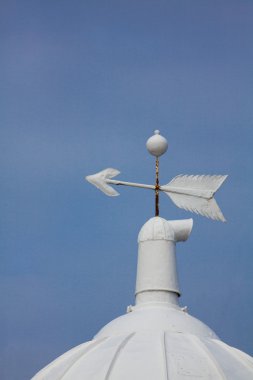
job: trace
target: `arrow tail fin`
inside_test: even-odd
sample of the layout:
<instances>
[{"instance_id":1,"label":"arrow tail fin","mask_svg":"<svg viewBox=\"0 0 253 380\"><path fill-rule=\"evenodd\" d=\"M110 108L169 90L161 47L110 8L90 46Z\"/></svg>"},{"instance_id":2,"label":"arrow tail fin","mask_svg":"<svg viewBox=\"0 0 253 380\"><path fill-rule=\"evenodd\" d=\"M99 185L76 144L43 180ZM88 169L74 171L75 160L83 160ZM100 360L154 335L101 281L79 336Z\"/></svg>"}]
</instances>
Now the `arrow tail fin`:
<instances>
[{"instance_id":1,"label":"arrow tail fin","mask_svg":"<svg viewBox=\"0 0 253 380\"><path fill-rule=\"evenodd\" d=\"M170 198L177 207L196 213L212 219L221 221L225 222L226 220L223 215L219 207L214 198L209 199L205 199L205 198L182 194L170 193L166 192L166 195L170 197Z\"/></svg>"},{"instance_id":2,"label":"arrow tail fin","mask_svg":"<svg viewBox=\"0 0 253 380\"><path fill-rule=\"evenodd\" d=\"M186 190L190 189L191 191L192 196L195 190L196 195L207 192L210 194L209 198L211 198L220 187L227 177L227 175L178 175L171 180L165 187L168 186L172 189L175 188L182 188Z\"/></svg>"}]
</instances>

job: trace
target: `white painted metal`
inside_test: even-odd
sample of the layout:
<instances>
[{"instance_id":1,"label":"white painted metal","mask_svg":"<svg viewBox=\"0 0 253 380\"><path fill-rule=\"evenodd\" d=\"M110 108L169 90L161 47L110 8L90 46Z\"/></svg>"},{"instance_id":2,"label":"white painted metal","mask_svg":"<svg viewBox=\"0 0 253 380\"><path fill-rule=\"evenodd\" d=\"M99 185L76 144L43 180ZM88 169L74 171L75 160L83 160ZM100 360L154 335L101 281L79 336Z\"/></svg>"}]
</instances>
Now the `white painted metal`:
<instances>
[{"instance_id":1,"label":"white painted metal","mask_svg":"<svg viewBox=\"0 0 253 380\"><path fill-rule=\"evenodd\" d=\"M159 157L165 153L167 151L168 147L168 144L167 139L160 135L160 131L159 130L155 130L154 133L154 135L149 138L146 143L147 150L148 150L150 154L154 156Z\"/></svg>"},{"instance_id":2,"label":"white painted metal","mask_svg":"<svg viewBox=\"0 0 253 380\"><path fill-rule=\"evenodd\" d=\"M173 178L167 185L163 185L159 187L159 190L167 194L170 198L178 207L216 220L225 221L225 219L213 196L228 176L226 175L180 175ZM157 188L153 185L143 184L110 179L121 173L117 169L109 168L98 173L86 177L87 180L109 196L116 196L120 194L109 185L121 185L154 190Z\"/></svg>"},{"instance_id":3,"label":"white painted metal","mask_svg":"<svg viewBox=\"0 0 253 380\"><path fill-rule=\"evenodd\" d=\"M117 169L109 168L108 168L93 175L86 176L85 179L92 184L109 196L118 196L119 194L116 190L107 184L106 181L107 179L112 178L116 176L121 173Z\"/></svg>"},{"instance_id":4,"label":"white painted metal","mask_svg":"<svg viewBox=\"0 0 253 380\"><path fill-rule=\"evenodd\" d=\"M179 175L171 180L168 184L160 187L161 190L165 192L178 207L191 211L216 220L225 221L225 219L213 196L223 183L227 177L227 175Z\"/></svg>"},{"instance_id":5,"label":"white painted metal","mask_svg":"<svg viewBox=\"0 0 253 380\"><path fill-rule=\"evenodd\" d=\"M203 323L185 312L185 308L180 308L178 301L179 292L176 264L176 243L187 240L192 230L192 219L176 221L168 221L159 217L153 217L143 226L138 237L139 248L136 287L136 306L128 306L128 313L114 320L101 329L91 342L84 343L61 356L34 376L32 380L170 380L198 380L253 380L253 358L223 343L211 329ZM215 219L225 220L213 197L227 176L177 176L169 184L159 187L161 191L166 192L177 206L190 210ZM155 186L112 180L120 171L110 168L85 178L109 196L120 195L110 185L124 185L158 190ZM146 144L150 153L158 157L167 151L167 141L156 131Z\"/></svg>"},{"instance_id":6,"label":"white painted metal","mask_svg":"<svg viewBox=\"0 0 253 380\"><path fill-rule=\"evenodd\" d=\"M177 299L180 294L176 265L175 244L179 241L185 241L190 234L193 223L192 219L180 221L171 221L169 222L162 218L158 217L154 217L149 220L142 228L139 234L138 241L139 245L136 286L136 305L147 302L168 302L177 303Z\"/></svg>"},{"instance_id":7,"label":"white painted metal","mask_svg":"<svg viewBox=\"0 0 253 380\"><path fill-rule=\"evenodd\" d=\"M123 181L117 180L106 179L106 183L108 184L121 185L129 186L133 187L142 188L155 190L155 186L153 185L142 184L130 182Z\"/></svg>"},{"instance_id":8,"label":"white painted metal","mask_svg":"<svg viewBox=\"0 0 253 380\"><path fill-rule=\"evenodd\" d=\"M155 289L147 289L146 294L150 295L149 299L142 298L135 306L127 308L130 312L112 321L101 329L92 341L80 345L61 356L35 375L32 380L160 380L195 380L199 379L208 380L248 380L253 379L253 358L242 352L223 343L211 329L199 320L191 316L180 308L177 301L178 295L173 289L169 289L173 283L176 287L175 263L171 258L175 253L175 242L180 241L185 241L190 234L192 226L192 220L178 221L167 221L161 218L153 218L143 226L138 236L141 260L139 265L144 267L138 273L140 286L153 286ZM166 287L165 293L172 297L162 297L157 288L160 281L155 270L155 266L161 271L162 285ZM152 255L154 283L150 277L146 283L146 273L152 274L151 261L148 255ZM167 277L174 276L172 282L165 277L167 271ZM161 269L163 263L167 270Z\"/></svg>"},{"instance_id":9,"label":"white painted metal","mask_svg":"<svg viewBox=\"0 0 253 380\"><path fill-rule=\"evenodd\" d=\"M217 191L223 183L227 177L227 175L178 175L171 180L167 185L161 186L161 190L167 192L173 193L190 195L204 198L208 199L212 198Z\"/></svg>"},{"instance_id":10,"label":"white painted metal","mask_svg":"<svg viewBox=\"0 0 253 380\"><path fill-rule=\"evenodd\" d=\"M114 320L107 325L95 336L93 340L76 347L58 358L34 376L32 380L143 380L182 380L189 379L196 380L200 379L207 380L249 380L253 378L253 358L248 355L221 342L214 332L200 321L177 308L166 306L156 305L139 308L135 307L132 312Z\"/></svg>"}]
</instances>

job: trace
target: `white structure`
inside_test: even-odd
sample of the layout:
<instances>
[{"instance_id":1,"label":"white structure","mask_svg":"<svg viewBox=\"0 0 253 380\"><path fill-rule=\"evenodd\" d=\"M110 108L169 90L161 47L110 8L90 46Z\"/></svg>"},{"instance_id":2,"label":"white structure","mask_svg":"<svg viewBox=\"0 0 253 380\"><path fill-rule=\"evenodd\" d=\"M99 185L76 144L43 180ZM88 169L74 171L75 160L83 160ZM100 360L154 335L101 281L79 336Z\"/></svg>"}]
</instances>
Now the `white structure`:
<instances>
[{"instance_id":1,"label":"white structure","mask_svg":"<svg viewBox=\"0 0 253 380\"><path fill-rule=\"evenodd\" d=\"M161 380L197 380L202 379L211 380L248 380L253 379L253 358L242 352L223 343L211 329L179 307L178 298L180 294L176 269L175 246L177 242L186 240L191 232L192 220L174 221L168 221L159 217L153 217L141 229L138 240L139 244L138 265L136 287L136 305L128 308L128 313L114 320L99 331L92 341L80 345L61 356L38 373L32 380Z\"/></svg>"},{"instance_id":2,"label":"white structure","mask_svg":"<svg viewBox=\"0 0 253 380\"><path fill-rule=\"evenodd\" d=\"M119 174L118 170L110 168L85 178L109 196L119 195L111 185L125 185L155 190L156 217L150 219L141 229L138 239L139 246L136 288L136 306L128 306L128 313L114 320L99 331L92 341L80 345L61 356L33 377L33 380L200 380L253 380L253 358L242 352L223 343L210 328L195 318L187 314L186 310L180 308L178 301L180 294L176 266L176 243L187 240L192 230L192 219L177 221L167 221L159 216L159 191L166 192L177 206L221 221L225 220L213 197L227 176L177 176L167 185L159 186L159 157L167 151L167 140L156 131L154 135L147 142L147 150L156 157L156 182L154 186L111 180L115 176Z\"/></svg>"},{"instance_id":3,"label":"white structure","mask_svg":"<svg viewBox=\"0 0 253 380\"><path fill-rule=\"evenodd\" d=\"M155 190L155 201L156 206L154 215L159 216L159 193L162 192L169 196L173 203L178 207L204 216L215 220L226 221L214 198L214 195L226 179L228 175L179 175L173 178L168 184L160 186L159 181L159 157L167 151L168 145L167 141L164 137L160 135L160 131L156 130L153 135L147 141L146 146L150 154L156 157L156 180L155 185L150 185L110 179L120 174L120 171L116 169L110 168L105 169L93 175L86 176L86 180L95 186L107 195L110 196L117 196L120 194L110 185L121 185Z\"/></svg>"}]
</instances>

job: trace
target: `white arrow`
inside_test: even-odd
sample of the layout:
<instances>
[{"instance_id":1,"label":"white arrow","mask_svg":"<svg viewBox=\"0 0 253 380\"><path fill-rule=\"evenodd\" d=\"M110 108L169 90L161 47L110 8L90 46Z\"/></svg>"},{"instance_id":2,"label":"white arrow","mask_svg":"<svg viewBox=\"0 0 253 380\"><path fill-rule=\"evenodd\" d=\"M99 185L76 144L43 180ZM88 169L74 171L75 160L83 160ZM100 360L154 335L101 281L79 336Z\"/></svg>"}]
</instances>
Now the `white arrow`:
<instances>
[{"instance_id":1,"label":"white arrow","mask_svg":"<svg viewBox=\"0 0 253 380\"><path fill-rule=\"evenodd\" d=\"M110 179L121 173L116 169L108 168L98 173L86 177L86 180L94 185L109 196L116 196L120 194L110 185L122 185L134 187L143 188L154 190L159 190L165 192L178 207L191 211L216 220L225 221L225 219L214 198L213 197L216 192L228 176L226 175L181 175L174 177L167 185L159 186L157 189L157 186L144 184L134 183Z\"/></svg>"}]
</instances>

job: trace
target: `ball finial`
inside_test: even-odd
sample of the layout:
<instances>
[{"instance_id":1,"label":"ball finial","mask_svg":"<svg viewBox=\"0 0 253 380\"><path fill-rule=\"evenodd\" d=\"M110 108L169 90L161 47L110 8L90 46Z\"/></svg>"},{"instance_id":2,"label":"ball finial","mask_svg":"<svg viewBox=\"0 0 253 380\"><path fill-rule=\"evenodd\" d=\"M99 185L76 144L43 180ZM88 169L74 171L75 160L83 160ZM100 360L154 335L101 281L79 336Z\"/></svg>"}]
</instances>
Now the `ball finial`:
<instances>
[{"instance_id":1,"label":"ball finial","mask_svg":"<svg viewBox=\"0 0 253 380\"><path fill-rule=\"evenodd\" d=\"M168 147L168 144L167 139L160 135L160 131L159 130L155 130L154 133L154 135L149 138L146 143L147 150L148 150L151 155L158 157L162 155L167 151Z\"/></svg>"}]
</instances>

